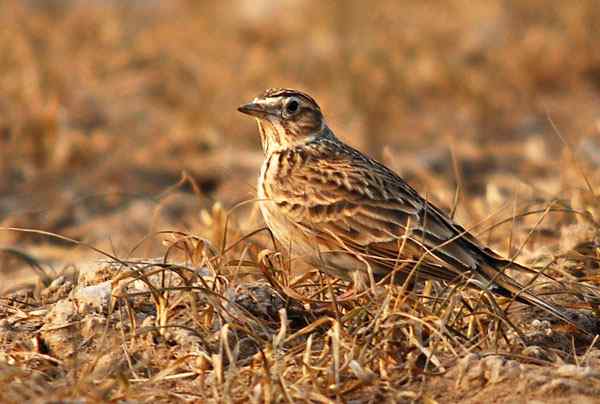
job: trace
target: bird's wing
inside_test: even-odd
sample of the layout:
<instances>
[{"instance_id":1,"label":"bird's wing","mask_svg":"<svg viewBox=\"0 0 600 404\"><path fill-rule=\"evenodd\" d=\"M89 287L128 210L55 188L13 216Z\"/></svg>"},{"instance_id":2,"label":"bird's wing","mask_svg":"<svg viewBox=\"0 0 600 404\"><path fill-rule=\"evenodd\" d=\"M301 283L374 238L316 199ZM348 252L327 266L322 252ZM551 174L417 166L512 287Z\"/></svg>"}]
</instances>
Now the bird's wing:
<instances>
[{"instance_id":1,"label":"bird's wing","mask_svg":"<svg viewBox=\"0 0 600 404\"><path fill-rule=\"evenodd\" d=\"M402 179L384 166L370 159L353 149L349 148L340 154L327 149L322 156L315 154L305 154L301 156L283 156L282 160L297 161L284 175L277 176L270 184L272 200L287 218L324 243L349 248L363 254L380 258L379 263L386 263L390 270L396 266L401 247L403 256L409 255L425 264L430 264L429 274L432 278L448 280L453 279L477 268L485 252L474 237L453 222L442 212L424 199Z\"/></svg>"}]
</instances>

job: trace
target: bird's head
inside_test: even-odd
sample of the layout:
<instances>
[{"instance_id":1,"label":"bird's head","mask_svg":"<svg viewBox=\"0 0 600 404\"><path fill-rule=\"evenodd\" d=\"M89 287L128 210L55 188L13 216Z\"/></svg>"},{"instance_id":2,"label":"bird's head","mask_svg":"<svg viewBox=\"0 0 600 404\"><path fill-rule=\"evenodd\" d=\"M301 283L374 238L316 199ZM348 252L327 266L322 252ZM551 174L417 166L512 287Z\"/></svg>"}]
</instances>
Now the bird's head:
<instances>
[{"instance_id":1,"label":"bird's head","mask_svg":"<svg viewBox=\"0 0 600 404\"><path fill-rule=\"evenodd\" d=\"M320 135L325 127L323 116L319 106L314 99L307 94L300 91L288 89L268 89L263 94L252 101L239 107L238 111L256 118L261 136L263 148L267 154L273 151L306 144Z\"/></svg>"}]
</instances>

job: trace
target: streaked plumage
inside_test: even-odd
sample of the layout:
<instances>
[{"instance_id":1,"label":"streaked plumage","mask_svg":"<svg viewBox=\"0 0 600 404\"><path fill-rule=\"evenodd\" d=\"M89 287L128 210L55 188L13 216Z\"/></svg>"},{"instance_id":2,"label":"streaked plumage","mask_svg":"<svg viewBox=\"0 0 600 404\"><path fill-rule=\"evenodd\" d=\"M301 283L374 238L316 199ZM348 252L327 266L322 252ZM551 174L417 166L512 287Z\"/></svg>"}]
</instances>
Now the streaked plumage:
<instances>
[{"instance_id":1,"label":"streaked plumage","mask_svg":"<svg viewBox=\"0 0 600 404\"><path fill-rule=\"evenodd\" d=\"M517 300L537 306L568 322L572 322L562 310L524 290L522 286L503 272L505 268L527 269L496 254L420 195L394 172L339 140L326 125L319 107L313 98L303 92L287 89L271 89L251 102L239 108L240 112L256 117L266 158L261 169L258 186L260 209L269 228L285 248L289 248L293 256L299 256L324 271L340 278L353 281L357 288L362 289L392 273L397 283L406 279L416 265L413 280L429 279L453 282L470 279L479 285L501 295L516 296Z\"/></svg>"}]
</instances>

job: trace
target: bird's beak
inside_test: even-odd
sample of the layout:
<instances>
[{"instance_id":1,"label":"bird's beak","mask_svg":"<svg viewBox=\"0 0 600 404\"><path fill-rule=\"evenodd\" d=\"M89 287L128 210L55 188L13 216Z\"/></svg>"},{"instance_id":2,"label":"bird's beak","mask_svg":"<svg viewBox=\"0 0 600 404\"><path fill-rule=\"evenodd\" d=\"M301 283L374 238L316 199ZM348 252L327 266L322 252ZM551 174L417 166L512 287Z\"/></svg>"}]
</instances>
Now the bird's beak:
<instances>
[{"instance_id":1,"label":"bird's beak","mask_svg":"<svg viewBox=\"0 0 600 404\"><path fill-rule=\"evenodd\" d=\"M238 111L245 114L259 118L263 118L270 114L269 104L264 100L256 99L252 101L239 107L238 106Z\"/></svg>"}]
</instances>

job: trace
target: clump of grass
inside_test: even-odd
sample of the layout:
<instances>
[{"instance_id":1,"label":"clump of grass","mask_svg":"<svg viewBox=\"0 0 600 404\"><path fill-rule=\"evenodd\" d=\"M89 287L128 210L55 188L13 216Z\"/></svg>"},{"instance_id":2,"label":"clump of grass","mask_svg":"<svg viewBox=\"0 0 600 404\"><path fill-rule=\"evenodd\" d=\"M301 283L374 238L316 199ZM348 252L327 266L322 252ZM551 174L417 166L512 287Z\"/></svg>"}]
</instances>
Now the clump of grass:
<instances>
[{"instance_id":1,"label":"clump of grass","mask_svg":"<svg viewBox=\"0 0 600 404\"><path fill-rule=\"evenodd\" d=\"M52 398L155 400L280 401L294 402L305 399L317 401L364 399L368 396L394 400L425 398L438 393L426 390L427 383L453 370L472 353L491 354L519 362L522 366L553 367L560 363L585 364L596 342L526 307L506 309L512 302L458 285L451 287L429 282L413 290L383 285L351 299L337 299L349 287L314 270L298 274L266 237L256 239L257 231L229 242L237 224L219 206L204 214L211 227L210 234L220 245L192 233L163 231L156 235L164 241L163 258L121 258L96 249L107 257L85 272L67 278L63 275L32 290L12 291L3 297L2 343L4 347L5 375L10 400L32 399L40 391ZM111 297L103 306L92 308L80 297L83 289L106 284ZM589 280L570 291L579 296L583 287L588 301L599 299L594 283ZM570 260L580 263L593 257L583 254Z\"/></svg>"}]
</instances>

